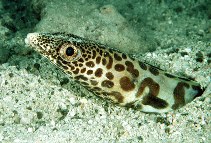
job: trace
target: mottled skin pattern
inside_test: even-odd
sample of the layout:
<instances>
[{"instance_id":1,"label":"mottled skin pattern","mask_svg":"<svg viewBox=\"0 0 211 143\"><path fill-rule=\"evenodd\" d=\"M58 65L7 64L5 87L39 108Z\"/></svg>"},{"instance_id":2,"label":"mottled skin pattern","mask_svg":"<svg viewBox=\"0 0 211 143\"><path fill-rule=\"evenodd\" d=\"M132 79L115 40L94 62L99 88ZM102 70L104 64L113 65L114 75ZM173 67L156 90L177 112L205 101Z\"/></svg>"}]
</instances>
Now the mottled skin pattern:
<instances>
[{"instance_id":1,"label":"mottled skin pattern","mask_svg":"<svg viewBox=\"0 0 211 143\"><path fill-rule=\"evenodd\" d=\"M57 33L30 33L25 40L26 44L32 47L41 54L58 66L75 80L96 94L104 98L109 99L122 106L130 107L145 112L155 112L160 113L169 111L173 109L177 109L182 106L191 101L196 97L201 95L203 91L197 83L188 79L178 77L167 73L155 67L132 58L125 54L101 44L99 44L71 34Z\"/></svg>"}]
</instances>

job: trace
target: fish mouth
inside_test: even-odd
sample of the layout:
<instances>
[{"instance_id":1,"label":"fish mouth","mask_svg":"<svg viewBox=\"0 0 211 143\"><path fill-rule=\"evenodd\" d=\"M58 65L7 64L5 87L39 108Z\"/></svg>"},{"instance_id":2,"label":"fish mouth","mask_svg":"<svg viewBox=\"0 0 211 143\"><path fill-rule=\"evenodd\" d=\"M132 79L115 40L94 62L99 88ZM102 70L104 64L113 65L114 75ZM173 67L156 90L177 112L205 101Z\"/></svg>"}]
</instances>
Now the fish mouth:
<instances>
[{"instance_id":1,"label":"fish mouth","mask_svg":"<svg viewBox=\"0 0 211 143\"><path fill-rule=\"evenodd\" d=\"M44 53L48 54L47 53L46 49L42 48L39 43L39 39L40 35L39 33L28 33L25 39L25 42L26 46L30 47L36 51Z\"/></svg>"}]
</instances>

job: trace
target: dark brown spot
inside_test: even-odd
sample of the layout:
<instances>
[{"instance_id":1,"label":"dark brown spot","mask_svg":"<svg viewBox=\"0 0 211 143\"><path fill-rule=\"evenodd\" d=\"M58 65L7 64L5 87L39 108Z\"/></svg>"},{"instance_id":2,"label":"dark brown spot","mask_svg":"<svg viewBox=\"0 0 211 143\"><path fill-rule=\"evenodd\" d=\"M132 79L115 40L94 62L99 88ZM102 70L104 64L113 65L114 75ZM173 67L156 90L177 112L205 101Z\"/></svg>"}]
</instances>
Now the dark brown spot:
<instances>
[{"instance_id":1,"label":"dark brown spot","mask_svg":"<svg viewBox=\"0 0 211 143\"><path fill-rule=\"evenodd\" d=\"M88 61L90 62L86 62L86 66L90 67L94 67L95 65L93 61Z\"/></svg>"},{"instance_id":2,"label":"dark brown spot","mask_svg":"<svg viewBox=\"0 0 211 143\"><path fill-rule=\"evenodd\" d=\"M62 66L65 70L69 69L69 67L65 65L62 65Z\"/></svg>"},{"instance_id":3,"label":"dark brown spot","mask_svg":"<svg viewBox=\"0 0 211 143\"><path fill-rule=\"evenodd\" d=\"M134 89L135 87L134 83L130 80L130 78L126 76L125 76L121 78L119 82L120 82L120 84L121 88L125 91L130 91Z\"/></svg>"},{"instance_id":4,"label":"dark brown spot","mask_svg":"<svg viewBox=\"0 0 211 143\"><path fill-rule=\"evenodd\" d=\"M76 61L72 62L72 64L75 64L73 65L78 66L78 64Z\"/></svg>"},{"instance_id":5,"label":"dark brown spot","mask_svg":"<svg viewBox=\"0 0 211 143\"><path fill-rule=\"evenodd\" d=\"M87 56L87 54L83 54L82 56L86 58Z\"/></svg>"},{"instance_id":6,"label":"dark brown spot","mask_svg":"<svg viewBox=\"0 0 211 143\"><path fill-rule=\"evenodd\" d=\"M134 68L134 66L132 62L128 61L125 62L125 63L127 67L127 71L131 73L133 72Z\"/></svg>"},{"instance_id":7,"label":"dark brown spot","mask_svg":"<svg viewBox=\"0 0 211 143\"><path fill-rule=\"evenodd\" d=\"M96 56L96 51L94 49L92 52L92 58L93 60Z\"/></svg>"},{"instance_id":8,"label":"dark brown spot","mask_svg":"<svg viewBox=\"0 0 211 143\"><path fill-rule=\"evenodd\" d=\"M91 55L88 55L89 60L91 57Z\"/></svg>"},{"instance_id":9,"label":"dark brown spot","mask_svg":"<svg viewBox=\"0 0 211 143\"><path fill-rule=\"evenodd\" d=\"M77 69L73 71L74 74L78 74L79 72L79 68L75 68Z\"/></svg>"},{"instance_id":10,"label":"dark brown spot","mask_svg":"<svg viewBox=\"0 0 211 143\"><path fill-rule=\"evenodd\" d=\"M121 61L123 59L116 53L114 53L114 57L117 61Z\"/></svg>"},{"instance_id":11,"label":"dark brown spot","mask_svg":"<svg viewBox=\"0 0 211 143\"><path fill-rule=\"evenodd\" d=\"M91 75L93 72L93 70L88 70L87 73L89 75Z\"/></svg>"},{"instance_id":12,"label":"dark brown spot","mask_svg":"<svg viewBox=\"0 0 211 143\"><path fill-rule=\"evenodd\" d=\"M160 109L166 108L168 105L168 103L164 100L153 95L152 95L149 93L146 97L145 95L142 101L142 104L147 105L149 105L155 108Z\"/></svg>"},{"instance_id":13,"label":"dark brown spot","mask_svg":"<svg viewBox=\"0 0 211 143\"><path fill-rule=\"evenodd\" d=\"M138 77L139 75L139 71L136 69L134 69L134 66L132 62L128 61L125 62L125 63L127 67L127 71L134 77Z\"/></svg>"},{"instance_id":14,"label":"dark brown spot","mask_svg":"<svg viewBox=\"0 0 211 143\"><path fill-rule=\"evenodd\" d=\"M125 107L128 108L134 108L135 106L134 102L135 103L134 101L126 104L125 103Z\"/></svg>"},{"instance_id":15,"label":"dark brown spot","mask_svg":"<svg viewBox=\"0 0 211 143\"><path fill-rule=\"evenodd\" d=\"M160 88L159 84L154 81L154 80L149 77L147 78L145 78L141 83L136 96L138 97L142 96L144 90L147 86L149 89L149 93L154 96L157 96L159 92Z\"/></svg>"},{"instance_id":16,"label":"dark brown spot","mask_svg":"<svg viewBox=\"0 0 211 143\"><path fill-rule=\"evenodd\" d=\"M109 88L111 88L115 85L114 84L112 81L108 80L104 80L101 84L101 86Z\"/></svg>"},{"instance_id":17,"label":"dark brown spot","mask_svg":"<svg viewBox=\"0 0 211 143\"><path fill-rule=\"evenodd\" d=\"M75 77L76 80L81 80L79 79L86 81L89 79L83 75L80 75Z\"/></svg>"},{"instance_id":18,"label":"dark brown spot","mask_svg":"<svg viewBox=\"0 0 211 143\"><path fill-rule=\"evenodd\" d=\"M87 68L83 68L82 70L81 68L81 73L85 73L86 69Z\"/></svg>"},{"instance_id":19,"label":"dark brown spot","mask_svg":"<svg viewBox=\"0 0 211 143\"><path fill-rule=\"evenodd\" d=\"M127 59L127 56L123 53L122 52L122 57L123 59Z\"/></svg>"},{"instance_id":20,"label":"dark brown spot","mask_svg":"<svg viewBox=\"0 0 211 143\"><path fill-rule=\"evenodd\" d=\"M127 67L132 68L134 68L134 66L132 62L128 61L125 62L125 63Z\"/></svg>"},{"instance_id":21,"label":"dark brown spot","mask_svg":"<svg viewBox=\"0 0 211 143\"><path fill-rule=\"evenodd\" d=\"M146 64L142 63L144 62L139 62L140 67L144 70L147 70L147 68Z\"/></svg>"},{"instance_id":22,"label":"dark brown spot","mask_svg":"<svg viewBox=\"0 0 211 143\"><path fill-rule=\"evenodd\" d=\"M100 50L100 49L96 47L96 51L99 52Z\"/></svg>"},{"instance_id":23,"label":"dark brown spot","mask_svg":"<svg viewBox=\"0 0 211 143\"><path fill-rule=\"evenodd\" d=\"M83 84L81 85L86 86L87 89L89 87L89 84L86 82L81 81L80 84Z\"/></svg>"},{"instance_id":24,"label":"dark brown spot","mask_svg":"<svg viewBox=\"0 0 211 143\"><path fill-rule=\"evenodd\" d=\"M101 57L99 55L96 59L96 63L99 64L101 61Z\"/></svg>"},{"instance_id":25,"label":"dark brown spot","mask_svg":"<svg viewBox=\"0 0 211 143\"><path fill-rule=\"evenodd\" d=\"M108 96L109 94L109 93L104 91L101 93L105 96Z\"/></svg>"},{"instance_id":26,"label":"dark brown spot","mask_svg":"<svg viewBox=\"0 0 211 143\"><path fill-rule=\"evenodd\" d=\"M94 93L97 95L100 95L102 93L100 92L101 90L96 91L95 89Z\"/></svg>"},{"instance_id":27,"label":"dark brown spot","mask_svg":"<svg viewBox=\"0 0 211 143\"><path fill-rule=\"evenodd\" d=\"M113 92L109 93L110 96L114 96L116 99L118 103L122 103L124 99L124 98L120 92L112 91Z\"/></svg>"},{"instance_id":28,"label":"dark brown spot","mask_svg":"<svg viewBox=\"0 0 211 143\"><path fill-rule=\"evenodd\" d=\"M100 48L99 54L102 56L103 52Z\"/></svg>"},{"instance_id":29,"label":"dark brown spot","mask_svg":"<svg viewBox=\"0 0 211 143\"><path fill-rule=\"evenodd\" d=\"M85 51L85 49L83 48L81 48L82 53L86 52Z\"/></svg>"},{"instance_id":30,"label":"dark brown spot","mask_svg":"<svg viewBox=\"0 0 211 143\"><path fill-rule=\"evenodd\" d=\"M100 91L103 90L99 87L93 87L92 89L96 91Z\"/></svg>"},{"instance_id":31,"label":"dark brown spot","mask_svg":"<svg viewBox=\"0 0 211 143\"><path fill-rule=\"evenodd\" d=\"M64 64L62 65L67 65L69 63L63 60L61 62Z\"/></svg>"},{"instance_id":32,"label":"dark brown spot","mask_svg":"<svg viewBox=\"0 0 211 143\"><path fill-rule=\"evenodd\" d=\"M155 108L160 109L166 108L168 105L168 103L164 100L157 97L159 93L160 88L159 84L155 82L155 81L148 77L149 78L145 78L141 83L136 96L138 97L142 96L144 90L147 86L149 89L149 93L143 97L142 104L147 105L149 105Z\"/></svg>"},{"instance_id":33,"label":"dark brown spot","mask_svg":"<svg viewBox=\"0 0 211 143\"><path fill-rule=\"evenodd\" d=\"M80 63L79 66L80 67L82 67L84 65Z\"/></svg>"},{"instance_id":34,"label":"dark brown spot","mask_svg":"<svg viewBox=\"0 0 211 143\"><path fill-rule=\"evenodd\" d=\"M125 70L125 69L124 65L120 64L116 64L115 66L115 70L120 72L121 71Z\"/></svg>"},{"instance_id":35,"label":"dark brown spot","mask_svg":"<svg viewBox=\"0 0 211 143\"><path fill-rule=\"evenodd\" d=\"M104 52L104 57L108 57L109 55L109 53L108 52Z\"/></svg>"},{"instance_id":36,"label":"dark brown spot","mask_svg":"<svg viewBox=\"0 0 211 143\"><path fill-rule=\"evenodd\" d=\"M109 51L112 55L113 51L112 48L111 50L110 48Z\"/></svg>"},{"instance_id":37,"label":"dark brown spot","mask_svg":"<svg viewBox=\"0 0 211 143\"><path fill-rule=\"evenodd\" d=\"M72 72L71 71L67 71L68 74L72 75Z\"/></svg>"},{"instance_id":38,"label":"dark brown spot","mask_svg":"<svg viewBox=\"0 0 211 143\"><path fill-rule=\"evenodd\" d=\"M135 59L135 58L131 56L130 59L134 61Z\"/></svg>"},{"instance_id":39,"label":"dark brown spot","mask_svg":"<svg viewBox=\"0 0 211 143\"><path fill-rule=\"evenodd\" d=\"M114 76L111 72L107 72L106 75L106 77L110 80L111 80L115 77Z\"/></svg>"},{"instance_id":40,"label":"dark brown spot","mask_svg":"<svg viewBox=\"0 0 211 143\"><path fill-rule=\"evenodd\" d=\"M134 102L129 102L131 103L128 103L124 106L127 108L132 108L136 110L141 110L143 108L141 104L138 104Z\"/></svg>"},{"instance_id":41,"label":"dark brown spot","mask_svg":"<svg viewBox=\"0 0 211 143\"><path fill-rule=\"evenodd\" d=\"M133 75L131 76L138 77L139 75L139 71L136 69L134 69L131 74Z\"/></svg>"},{"instance_id":42,"label":"dark brown spot","mask_svg":"<svg viewBox=\"0 0 211 143\"><path fill-rule=\"evenodd\" d=\"M178 77L178 78L183 80L186 81L191 81L195 79L191 78L188 78L182 77Z\"/></svg>"},{"instance_id":43,"label":"dark brown spot","mask_svg":"<svg viewBox=\"0 0 211 143\"><path fill-rule=\"evenodd\" d=\"M83 58L80 58L78 61L82 63L84 62Z\"/></svg>"},{"instance_id":44,"label":"dark brown spot","mask_svg":"<svg viewBox=\"0 0 211 143\"><path fill-rule=\"evenodd\" d=\"M106 65L107 62L105 58L102 59L102 64L105 65Z\"/></svg>"},{"instance_id":45,"label":"dark brown spot","mask_svg":"<svg viewBox=\"0 0 211 143\"><path fill-rule=\"evenodd\" d=\"M96 84L97 86L98 82L94 80L90 80L90 83L95 86Z\"/></svg>"},{"instance_id":46,"label":"dark brown spot","mask_svg":"<svg viewBox=\"0 0 211 143\"><path fill-rule=\"evenodd\" d=\"M189 85L188 84L183 82L179 82L175 88L173 93L175 102L174 101L174 105L172 105L172 109L174 109L174 110L185 105L185 96L184 98L185 94L185 88L189 88Z\"/></svg>"},{"instance_id":47,"label":"dark brown spot","mask_svg":"<svg viewBox=\"0 0 211 143\"><path fill-rule=\"evenodd\" d=\"M109 69L112 67L113 62L113 58L110 56L109 55L109 60L107 65L106 68Z\"/></svg>"},{"instance_id":48,"label":"dark brown spot","mask_svg":"<svg viewBox=\"0 0 211 143\"><path fill-rule=\"evenodd\" d=\"M64 61L62 60L64 59L59 56L57 59L57 63L59 61L60 62Z\"/></svg>"},{"instance_id":49,"label":"dark brown spot","mask_svg":"<svg viewBox=\"0 0 211 143\"><path fill-rule=\"evenodd\" d=\"M69 68L60 61L57 61L57 63L65 69L67 70Z\"/></svg>"},{"instance_id":50,"label":"dark brown spot","mask_svg":"<svg viewBox=\"0 0 211 143\"><path fill-rule=\"evenodd\" d=\"M149 70L152 74L156 76L159 75L159 70L156 68L152 66L151 67L150 65Z\"/></svg>"},{"instance_id":51,"label":"dark brown spot","mask_svg":"<svg viewBox=\"0 0 211 143\"><path fill-rule=\"evenodd\" d=\"M76 68L74 66L70 66L71 70L74 70Z\"/></svg>"},{"instance_id":52,"label":"dark brown spot","mask_svg":"<svg viewBox=\"0 0 211 143\"><path fill-rule=\"evenodd\" d=\"M101 77L103 73L103 70L100 68L98 68L95 72L95 76L97 77Z\"/></svg>"},{"instance_id":53,"label":"dark brown spot","mask_svg":"<svg viewBox=\"0 0 211 143\"><path fill-rule=\"evenodd\" d=\"M165 77L166 76L169 78L175 78L177 77L173 75L168 73L165 73Z\"/></svg>"}]
</instances>

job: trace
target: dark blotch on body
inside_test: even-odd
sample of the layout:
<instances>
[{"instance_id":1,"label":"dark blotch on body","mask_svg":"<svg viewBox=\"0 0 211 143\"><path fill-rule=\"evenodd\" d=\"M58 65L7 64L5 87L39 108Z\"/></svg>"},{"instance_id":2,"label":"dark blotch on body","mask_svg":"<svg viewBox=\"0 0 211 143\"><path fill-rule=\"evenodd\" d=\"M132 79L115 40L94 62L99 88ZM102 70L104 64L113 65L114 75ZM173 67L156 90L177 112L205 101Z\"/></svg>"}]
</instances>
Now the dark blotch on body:
<instances>
[{"instance_id":1,"label":"dark blotch on body","mask_svg":"<svg viewBox=\"0 0 211 143\"><path fill-rule=\"evenodd\" d=\"M105 58L102 59L102 64L105 65L106 65L107 62Z\"/></svg>"},{"instance_id":2,"label":"dark blotch on body","mask_svg":"<svg viewBox=\"0 0 211 143\"><path fill-rule=\"evenodd\" d=\"M99 64L101 61L101 57L99 55L96 59L96 63Z\"/></svg>"},{"instance_id":3,"label":"dark blotch on body","mask_svg":"<svg viewBox=\"0 0 211 143\"><path fill-rule=\"evenodd\" d=\"M103 73L103 70L100 68L98 68L95 72L95 76L97 77L101 77Z\"/></svg>"},{"instance_id":4,"label":"dark blotch on body","mask_svg":"<svg viewBox=\"0 0 211 143\"><path fill-rule=\"evenodd\" d=\"M124 106L127 108L132 108L136 110L141 110L143 108L141 104L136 104L135 102L131 102L129 103L128 103Z\"/></svg>"},{"instance_id":5,"label":"dark blotch on body","mask_svg":"<svg viewBox=\"0 0 211 143\"><path fill-rule=\"evenodd\" d=\"M96 52L97 51L93 50L92 54L92 58L93 60L96 56Z\"/></svg>"},{"instance_id":6,"label":"dark blotch on body","mask_svg":"<svg viewBox=\"0 0 211 143\"><path fill-rule=\"evenodd\" d=\"M101 86L109 88L111 88L115 85L114 84L112 81L108 80L104 80L101 84Z\"/></svg>"},{"instance_id":7,"label":"dark blotch on body","mask_svg":"<svg viewBox=\"0 0 211 143\"><path fill-rule=\"evenodd\" d=\"M86 69L87 68L82 68L81 71L81 73L85 73Z\"/></svg>"},{"instance_id":8,"label":"dark blotch on body","mask_svg":"<svg viewBox=\"0 0 211 143\"><path fill-rule=\"evenodd\" d=\"M114 56L115 60L120 61L122 60L122 56L121 58L117 53L114 53Z\"/></svg>"},{"instance_id":9,"label":"dark blotch on body","mask_svg":"<svg viewBox=\"0 0 211 143\"><path fill-rule=\"evenodd\" d=\"M185 105L185 88L189 88L189 85L187 83L183 82L179 82L175 88L173 92L175 102L172 106L172 110L173 108L174 110Z\"/></svg>"},{"instance_id":10,"label":"dark blotch on body","mask_svg":"<svg viewBox=\"0 0 211 143\"><path fill-rule=\"evenodd\" d=\"M141 83L136 96L139 97L143 94L144 89L147 87L149 88L149 93L154 96L157 96L159 92L160 88L159 84L155 82L152 78L148 77L149 78L145 78Z\"/></svg>"},{"instance_id":11,"label":"dark blotch on body","mask_svg":"<svg viewBox=\"0 0 211 143\"><path fill-rule=\"evenodd\" d=\"M89 75L93 74L93 70L88 70L87 73L87 75Z\"/></svg>"},{"instance_id":12,"label":"dark blotch on body","mask_svg":"<svg viewBox=\"0 0 211 143\"><path fill-rule=\"evenodd\" d=\"M114 76L111 72L107 72L106 75L106 77L110 80L111 80L115 77Z\"/></svg>"},{"instance_id":13,"label":"dark blotch on body","mask_svg":"<svg viewBox=\"0 0 211 143\"><path fill-rule=\"evenodd\" d=\"M92 89L96 91L100 91L103 90L99 87L93 87Z\"/></svg>"},{"instance_id":14,"label":"dark blotch on body","mask_svg":"<svg viewBox=\"0 0 211 143\"><path fill-rule=\"evenodd\" d=\"M86 88L90 86L89 85L87 82L79 81L81 82L78 82L84 86L86 86Z\"/></svg>"},{"instance_id":15,"label":"dark blotch on body","mask_svg":"<svg viewBox=\"0 0 211 143\"><path fill-rule=\"evenodd\" d=\"M57 61L57 64L64 68L65 70L69 69L69 67L65 65L60 61Z\"/></svg>"},{"instance_id":16,"label":"dark blotch on body","mask_svg":"<svg viewBox=\"0 0 211 143\"><path fill-rule=\"evenodd\" d=\"M125 69L124 65L120 64L116 64L114 68L116 69L114 70L121 72L119 71L124 71Z\"/></svg>"},{"instance_id":17,"label":"dark blotch on body","mask_svg":"<svg viewBox=\"0 0 211 143\"><path fill-rule=\"evenodd\" d=\"M73 71L74 74L78 74L79 73L79 69L77 67L76 70Z\"/></svg>"},{"instance_id":18,"label":"dark blotch on body","mask_svg":"<svg viewBox=\"0 0 211 143\"><path fill-rule=\"evenodd\" d=\"M93 61L88 61L90 62L86 62L86 66L90 67L94 67L95 65Z\"/></svg>"},{"instance_id":19,"label":"dark blotch on body","mask_svg":"<svg viewBox=\"0 0 211 143\"><path fill-rule=\"evenodd\" d=\"M83 75L80 75L73 78L76 80L82 80L87 81L89 79Z\"/></svg>"},{"instance_id":20,"label":"dark blotch on body","mask_svg":"<svg viewBox=\"0 0 211 143\"><path fill-rule=\"evenodd\" d=\"M127 56L123 53L122 52L122 57L123 59L127 59Z\"/></svg>"},{"instance_id":21,"label":"dark blotch on body","mask_svg":"<svg viewBox=\"0 0 211 143\"><path fill-rule=\"evenodd\" d=\"M95 86L96 84L97 86L98 82L94 80L90 80L90 83Z\"/></svg>"},{"instance_id":22,"label":"dark blotch on body","mask_svg":"<svg viewBox=\"0 0 211 143\"><path fill-rule=\"evenodd\" d=\"M179 77L178 78L185 81L190 81L195 80L193 78L189 78Z\"/></svg>"},{"instance_id":23,"label":"dark blotch on body","mask_svg":"<svg viewBox=\"0 0 211 143\"><path fill-rule=\"evenodd\" d=\"M83 63L84 62L83 58L81 58L77 61Z\"/></svg>"},{"instance_id":24,"label":"dark blotch on body","mask_svg":"<svg viewBox=\"0 0 211 143\"><path fill-rule=\"evenodd\" d=\"M152 95L149 93L146 97L145 95L142 101L142 104L147 105L149 105L155 108L160 109L166 108L168 105L168 103L164 100L153 95Z\"/></svg>"},{"instance_id":25,"label":"dark blotch on body","mask_svg":"<svg viewBox=\"0 0 211 143\"><path fill-rule=\"evenodd\" d=\"M175 78L177 77L173 75L168 73L165 73L165 77L166 76L169 78Z\"/></svg>"},{"instance_id":26,"label":"dark blotch on body","mask_svg":"<svg viewBox=\"0 0 211 143\"><path fill-rule=\"evenodd\" d=\"M168 103L164 100L160 98L157 97L159 93L160 87L158 83L157 83L152 79L148 77L149 78L145 78L141 83L136 96L138 97L142 96L143 93L145 88L148 87L149 89L149 93L143 97L142 104L147 105L149 105L155 108L160 109L166 108L168 105Z\"/></svg>"},{"instance_id":27,"label":"dark blotch on body","mask_svg":"<svg viewBox=\"0 0 211 143\"><path fill-rule=\"evenodd\" d=\"M113 62L113 58L109 55L109 60L107 65L106 68L109 69L112 67Z\"/></svg>"},{"instance_id":28,"label":"dark blotch on body","mask_svg":"<svg viewBox=\"0 0 211 143\"><path fill-rule=\"evenodd\" d=\"M125 91L130 91L134 89L135 88L135 84L131 81L129 77L125 76L121 78L119 82L120 82L120 84L121 88Z\"/></svg>"},{"instance_id":29,"label":"dark blotch on body","mask_svg":"<svg viewBox=\"0 0 211 143\"><path fill-rule=\"evenodd\" d=\"M147 70L147 65L144 63L139 61L139 63L140 67L144 70Z\"/></svg>"},{"instance_id":30,"label":"dark blotch on body","mask_svg":"<svg viewBox=\"0 0 211 143\"><path fill-rule=\"evenodd\" d=\"M155 67L151 66L150 65L149 70L152 74L156 76L159 75L159 70Z\"/></svg>"},{"instance_id":31,"label":"dark blotch on body","mask_svg":"<svg viewBox=\"0 0 211 143\"><path fill-rule=\"evenodd\" d=\"M125 96L121 96L123 95L119 92L113 91L110 93L109 94L110 96L114 96L118 103L123 103L124 97Z\"/></svg>"},{"instance_id":32,"label":"dark blotch on body","mask_svg":"<svg viewBox=\"0 0 211 143\"><path fill-rule=\"evenodd\" d=\"M125 62L125 63L127 67L126 70L134 77L138 77L139 75L139 71L136 69L134 69L134 66L132 62L128 61Z\"/></svg>"}]
</instances>

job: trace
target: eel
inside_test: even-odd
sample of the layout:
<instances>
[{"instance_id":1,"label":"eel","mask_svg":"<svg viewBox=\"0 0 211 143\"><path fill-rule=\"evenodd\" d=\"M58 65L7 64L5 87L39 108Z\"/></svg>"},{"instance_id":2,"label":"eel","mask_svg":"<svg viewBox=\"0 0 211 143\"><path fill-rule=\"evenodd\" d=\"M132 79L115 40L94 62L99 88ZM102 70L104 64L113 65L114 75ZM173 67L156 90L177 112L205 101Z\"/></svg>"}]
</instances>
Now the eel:
<instances>
[{"instance_id":1,"label":"eel","mask_svg":"<svg viewBox=\"0 0 211 143\"><path fill-rule=\"evenodd\" d=\"M201 96L204 90L201 88L200 84L190 79L176 76L160 69L145 62L140 61L116 49L107 46L72 34L60 33L29 33L25 39L25 43L39 53L48 59L71 77L75 81L82 85L90 91L103 98L110 100L118 105L146 112L162 113L177 109L192 101L196 97Z\"/></svg>"}]
</instances>

